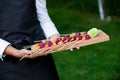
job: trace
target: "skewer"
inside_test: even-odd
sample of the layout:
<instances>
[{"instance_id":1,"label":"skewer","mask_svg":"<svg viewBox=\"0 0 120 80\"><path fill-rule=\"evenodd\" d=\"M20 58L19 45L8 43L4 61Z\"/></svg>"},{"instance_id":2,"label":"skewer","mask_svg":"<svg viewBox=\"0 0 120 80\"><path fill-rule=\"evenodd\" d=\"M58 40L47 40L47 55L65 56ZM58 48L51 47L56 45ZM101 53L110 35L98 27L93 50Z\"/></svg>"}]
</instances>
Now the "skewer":
<instances>
[{"instance_id":1,"label":"skewer","mask_svg":"<svg viewBox=\"0 0 120 80\"><path fill-rule=\"evenodd\" d=\"M23 59L29 55L30 54L25 54L24 56L19 59L19 61L23 60Z\"/></svg>"}]
</instances>

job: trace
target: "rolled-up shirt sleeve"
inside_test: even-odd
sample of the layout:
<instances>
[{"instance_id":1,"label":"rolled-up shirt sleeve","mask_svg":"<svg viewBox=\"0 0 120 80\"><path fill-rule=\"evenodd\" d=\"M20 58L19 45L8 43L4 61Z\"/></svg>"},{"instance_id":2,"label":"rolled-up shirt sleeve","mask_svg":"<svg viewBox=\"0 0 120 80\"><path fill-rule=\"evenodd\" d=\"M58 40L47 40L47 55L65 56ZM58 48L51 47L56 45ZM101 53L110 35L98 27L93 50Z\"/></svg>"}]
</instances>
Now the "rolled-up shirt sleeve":
<instances>
[{"instance_id":1,"label":"rolled-up shirt sleeve","mask_svg":"<svg viewBox=\"0 0 120 80\"><path fill-rule=\"evenodd\" d=\"M3 60L2 56L3 58L3 54L7 46L11 44L10 43L0 38L0 56L1 60Z\"/></svg>"},{"instance_id":2,"label":"rolled-up shirt sleeve","mask_svg":"<svg viewBox=\"0 0 120 80\"><path fill-rule=\"evenodd\" d=\"M48 38L53 35L55 34L59 34L59 33L54 24L50 18L48 14L48 12L46 6L46 0L36 0L36 7L38 19L40 22L40 24L43 30L46 37L47 38Z\"/></svg>"}]
</instances>

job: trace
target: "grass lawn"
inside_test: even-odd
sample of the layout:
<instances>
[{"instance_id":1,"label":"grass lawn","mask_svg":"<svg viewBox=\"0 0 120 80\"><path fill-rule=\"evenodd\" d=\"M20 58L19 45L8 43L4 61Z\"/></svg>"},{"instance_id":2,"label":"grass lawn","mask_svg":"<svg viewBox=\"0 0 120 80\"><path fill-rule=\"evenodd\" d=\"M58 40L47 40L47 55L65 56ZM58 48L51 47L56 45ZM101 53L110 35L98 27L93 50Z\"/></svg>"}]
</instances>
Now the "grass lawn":
<instances>
[{"instance_id":1,"label":"grass lawn","mask_svg":"<svg viewBox=\"0 0 120 80\"><path fill-rule=\"evenodd\" d=\"M57 7L57 9L52 7L48 5L49 13L52 19L60 33L69 33L81 31L86 31L93 27L95 27L102 30L107 33L110 37L110 41L93 45L82 47L78 50L70 51L66 51L58 52L54 54L53 55L57 69L58 72L60 77L60 80L120 80L120 52L119 48L120 38L119 34L120 32L120 18L114 17L111 18L113 19L109 22L105 21L100 21L99 18L99 14L95 13L92 13L82 12L78 10L69 9L62 7Z\"/></svg>"}]
</instances>

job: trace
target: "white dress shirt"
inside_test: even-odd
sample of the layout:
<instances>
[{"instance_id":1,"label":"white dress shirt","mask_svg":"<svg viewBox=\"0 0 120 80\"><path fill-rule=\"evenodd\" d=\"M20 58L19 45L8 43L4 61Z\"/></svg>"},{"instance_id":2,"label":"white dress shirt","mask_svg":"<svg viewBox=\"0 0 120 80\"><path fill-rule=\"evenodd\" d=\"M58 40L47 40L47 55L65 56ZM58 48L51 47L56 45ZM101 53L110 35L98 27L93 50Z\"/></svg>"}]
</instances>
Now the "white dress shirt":
<instances>
[{"instance_id":1,"label":"white dress shirt","mask_svg":"<svg viewBox=\"0 0 120 80\"><path fill-rule=\"evenodd\" d=\"M59 34L59 33L56 28L54 24L50 18L47 11L46 4L46 0L36 0L36 4L37 12L38 19L40 22L40 24L43 30L46 37L47 38L48 38L53 35L55 34ZM0 38L0 57L3 61L3 59L2 59L4 51L8 45L12 44Z\"/></svg>"}]
</instances>

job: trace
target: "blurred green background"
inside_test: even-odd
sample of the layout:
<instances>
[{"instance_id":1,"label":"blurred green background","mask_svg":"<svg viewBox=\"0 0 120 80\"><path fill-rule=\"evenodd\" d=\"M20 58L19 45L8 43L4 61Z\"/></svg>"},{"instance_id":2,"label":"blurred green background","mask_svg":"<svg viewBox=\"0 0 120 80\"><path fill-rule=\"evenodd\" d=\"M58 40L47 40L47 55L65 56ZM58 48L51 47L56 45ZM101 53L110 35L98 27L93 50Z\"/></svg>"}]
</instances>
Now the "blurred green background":
<instances>
[{"instance_id":1,"label":"blurred green background","mask_svg":"<svg viewBox=\"0 0 120 80\"><path fill-rule=\"evenodd\" d=\"M86 31L90 29L91 28L95 27L102 30L107 33L110 37L110 41L97 44L84 47L82 47L78 50L70 51L64 51L58 52L54 54L53 55L57 69L57 70L59 74L60 80L120 80L120 52L119 48L120 42L120 34L119 36L120 30L120 0L103 0L105 1L104 8L106 12L106 16L110 16L108 18L106 17L107 18L103 21L100 21L98 8L98 4L97 0L47 0L47 5L49 13L49 14L51 18L55 24L58 30L61 34L66 33L78 32L82 31Z\"/></svg>"}]
</instances>

